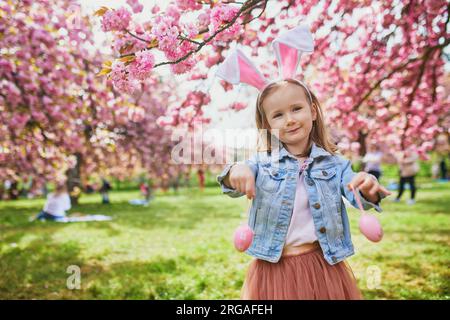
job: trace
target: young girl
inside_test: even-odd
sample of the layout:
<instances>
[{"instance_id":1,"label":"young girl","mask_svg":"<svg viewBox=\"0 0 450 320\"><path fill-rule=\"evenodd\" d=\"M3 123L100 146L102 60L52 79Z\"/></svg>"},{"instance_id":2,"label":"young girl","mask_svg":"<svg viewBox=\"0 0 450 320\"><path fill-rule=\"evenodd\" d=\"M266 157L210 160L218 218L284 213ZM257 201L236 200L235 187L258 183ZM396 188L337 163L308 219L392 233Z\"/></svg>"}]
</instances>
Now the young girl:
<instances>
[{"instance_id":1,"label":"young girl","mask_svg":"<svg viewBox=\"0 0 450 320\"><path fill-rule=\"evenodd\" d=\"M337 148L330 140L324 123L320 105L315 95L301 82L292 78L293 72L289 73L285 71L283 80L270 83L254 86L260 89L256 105L256 123L259 130L267 130L267 137L274 137L279 146L274 146L268 139L265 143L267 148L244 162L227 165L217 179L225 193L232 197L245 195L253 200L248 222L254 233L253 243L245 252L255 258L250 264L241 294L241 299L362 299L353 274L345 259L354 254L346 208L342 199L342 195L356 208L357 204L353 191L357 191L365 210L373 207L380 213L379 201L391 193L380 185L375 177L365 172L356 173L352 171L350 161L337 154ZM255 77L244 76L243 71L252 67L239 56L238 63L244 61L246 65L240 64L240 81L250 78L255 83ZM289 39L302 39L301 35L294 36ZM279 64L283 65L283 59L279 59ZM227 75L226 80L234 78Z\"/></svg>"},{"instance_id":2,"label":"young girl","mask_svg":"<svg viewBox=\"0 0 450 320\"><path fill-rule=\"evenodd\" d=\"M255 234L253 242L247 253L257 258L250 265L242 294L242 299L360 299L361 295L350 267L344 260L354 253L345 206L342 200L343 194L353 206L358 207L351 189L358 188L362 196L361 200L365 209L373 207L380 212L379 201L390 192L377 182L376 178L365 172L354 174L349 161L336 154L336 147L329 139L323 120L320 106L314 94L310 92L313 101L309 101L307 91L296 80L289 79L269 85L260 95L257 106L256 122L258 129L266 129L270 132L277 131L281 147L277 152L259 152L251 159L245 162L227 166L218 179L226 193L233 197L244 195L254 199L250 212L249 223Z\"/></svg>"}]
</instances>

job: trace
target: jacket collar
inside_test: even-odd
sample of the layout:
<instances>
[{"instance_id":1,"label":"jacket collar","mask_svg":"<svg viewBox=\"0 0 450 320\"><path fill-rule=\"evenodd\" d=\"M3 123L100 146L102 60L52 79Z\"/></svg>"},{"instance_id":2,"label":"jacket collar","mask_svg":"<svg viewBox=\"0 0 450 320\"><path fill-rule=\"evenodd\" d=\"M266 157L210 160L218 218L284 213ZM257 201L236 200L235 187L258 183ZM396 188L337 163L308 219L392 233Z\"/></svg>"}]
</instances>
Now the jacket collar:
<instances>
[{"instance_id":1,"label":"jacket collar","mask_svg":"<svg viewBox=\"0 0 450 320\"><path fill-rule=\"evenodd\" d=\"M294 159L298 159L293 155L286 149L282 143L280 143L280 146L277 152L272 151L272 161L279 161L285 157L290 157ZM309 158L315 159L321 156L331 156L331 154L324 149L318 146L317 146L315 142L312 142L311 152L310 153Z\"/></svg>"}]
</instances>

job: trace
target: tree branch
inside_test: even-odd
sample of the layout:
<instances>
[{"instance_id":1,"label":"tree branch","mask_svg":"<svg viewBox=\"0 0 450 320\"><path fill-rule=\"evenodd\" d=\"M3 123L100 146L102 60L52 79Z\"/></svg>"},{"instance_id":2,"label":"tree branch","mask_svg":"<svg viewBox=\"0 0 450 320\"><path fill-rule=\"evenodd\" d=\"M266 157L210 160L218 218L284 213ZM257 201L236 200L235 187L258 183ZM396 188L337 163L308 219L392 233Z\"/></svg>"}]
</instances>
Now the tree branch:
<instances>
[{"instance_id":1,"label":"tree branch","mask_svg":"<svg viewBox=\"0 0 450 320\"><path fill-rule=\"evenodd\" d=\"M199 45L202 43L194 40L193 40L181 35L180 36L179 34L178 39L185 41L187 41L193 43L197 45Z\"/></svg>"},{"instance_id":2,"label":"tree branch","mask_svg":"<svg viewBox=\"0 0 450 320\"><path fill-rule=\"evenodd\" d=\"M422 63L420 67L419 73L412 91L409 96L406 104L405 121L406 122L405 127L403 130L401 142L401 147L403 151L405 148L405 138L407 130L409 129L410 123L408 120L408 117L410 113L410 108L414 99L417 89L419 86L421 82L425 69L428 59L429 51L428 54L421 59Z\"/></svg>"},{"instance_id":3,"label":"tree branch","mask_svg":"<svg viewBox=\"0 0 450 320\"><path fill-rule=\"evenodd\" d=\"M263 4L263 6L261 12L256 16L249 20L247 20L241 23L243 25L245 25L251 22L256 19L257 19L265 12L267 5L268 0L265 0ZM257 6L253 7L250 11L254 10L255 9L260 6Z\"/></svg>"},{"instance_id":4,"label":"tree branch","mask_svg":"<svg viewBox=\"0 0 450 320\"><path fill-rule=\"evenodd\" d=\"M138 36L134 34L128 30L126 28L126 33L133 37L134 38L144 42L148 44L152 44L150 43L152 42L145 39L141 38Z\"/></svg>"},{"instance_id":5,"label":"tree branch","mask_svg":"<svg viewBox=\"0 0 450 320\"><path fill-rule=\"evenodd\" d=\"M450 44L450 38L448 38L442 44L427 48L424 54L420 57L413 58L408 60L408 61L401 65L395 68L385 76L377 81L374 86L372 86L368 92L363 96L353 108L353 111L357 111L357 110L365 100L367 100L375 89L376 89L380 86L382 82L388 79L394 74L402 70L410 64L410 63L426 58L435 50L441 49Z\"/></svg>"}]
</instances>

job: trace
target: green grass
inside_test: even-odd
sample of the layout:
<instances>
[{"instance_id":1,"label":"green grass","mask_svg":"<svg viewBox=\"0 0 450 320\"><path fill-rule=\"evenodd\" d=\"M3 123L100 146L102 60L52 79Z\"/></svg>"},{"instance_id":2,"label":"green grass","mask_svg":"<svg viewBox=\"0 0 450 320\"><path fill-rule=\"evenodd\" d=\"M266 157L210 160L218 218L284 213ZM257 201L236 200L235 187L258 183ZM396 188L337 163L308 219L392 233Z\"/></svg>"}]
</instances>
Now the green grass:
<instances>
[{"instance_id":1,"label":"green grass","mask_svg":"<svg viewBox=\"0 0 450 320\"><path fill-rule=\"evenodd\" d=\"M202 193L196 190L182 189L177 196L170 192L166 195L159 193L149 207L136 207L128 204L128 200L138 197L138 192L126 191L111 193L111 206L101 206L99 194L81 197L80 205L70 211L88 214L105 214L113 216L114 221L62 224L51 222L28 222L28 218L40 210L44 203L43 199L0 202L0 299L238 299L250 257L235 251L232 245L232 233L242 219L240 213L247 207L245 198L233 199L220 194L219 188L208 188ZM380 219L385 231L385 237L379 245L368 242L357 230L358 211L351 209L349 213L356 254L348 259L366 299L449 299L450 225L450 185L423 182L417 196L418 203L414 206L385 201ZM71 264L81 267L81 290L69 290L65 284L70 275L66 271ZM407 190L403 200L410 194Z\"/></svg>"}]
</instances>

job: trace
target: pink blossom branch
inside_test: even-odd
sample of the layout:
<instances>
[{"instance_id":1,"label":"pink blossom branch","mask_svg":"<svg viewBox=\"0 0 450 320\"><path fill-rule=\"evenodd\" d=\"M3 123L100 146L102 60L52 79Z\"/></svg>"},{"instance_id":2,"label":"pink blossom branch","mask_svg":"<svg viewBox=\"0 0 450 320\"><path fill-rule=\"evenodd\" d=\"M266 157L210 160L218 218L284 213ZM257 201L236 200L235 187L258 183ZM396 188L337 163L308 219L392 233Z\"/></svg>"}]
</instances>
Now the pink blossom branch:
<instances>
[{"instance_id":1,"label":"pink blossom branch","mask_svg":"<svg viewBox=\"0 0 450 320\"><path fill-rule=\"evenodd\" d=\"M212 35L206 39L194 50L190 51L182 57L176 60L172 61L168 61L155 64L154 68L164 65L169 64L176 64L185 60L191 56L191 55L200 51L202 47L209 43L212 40L219 34L233 25L242 14L244 12L250 9L258 4L263 1L268 1L266 0L250 0L245 3L238 12L238 14L229 22L220 28Z\"/></svg>"},{"instance_id":2,"label":"pink blossom branch","mask_svg":"<svg viewBox=\"0 0 450 320\"><path fill-rule=\"evenodd\" d=\"M221 27L215 32L210 36L202 42L199 42L186 38L183 39L194 43L199 46L197 48L188 52L183 56L176 60L172 61L168 61L162 62L155 64L154 68L164 65L171 64L176 64L181 62L185 60L195 53L199 52L204 46L210 42L219 34L232 26L243 13L250 11L257 7L260 3L264 2L264 9L268 0L250 0L245 2L236 15L233 19ZM143 41L147 41L138 37L127 30L128 33L138 39ZM122 55L119 57L134 56L134 52L129 54ZM198 34L204 33L208 31L208 29L204 29ZM252 20L242 23L244 25ZM260 15L265 11L263 10Z\"/></svg>"}]
</instances>

